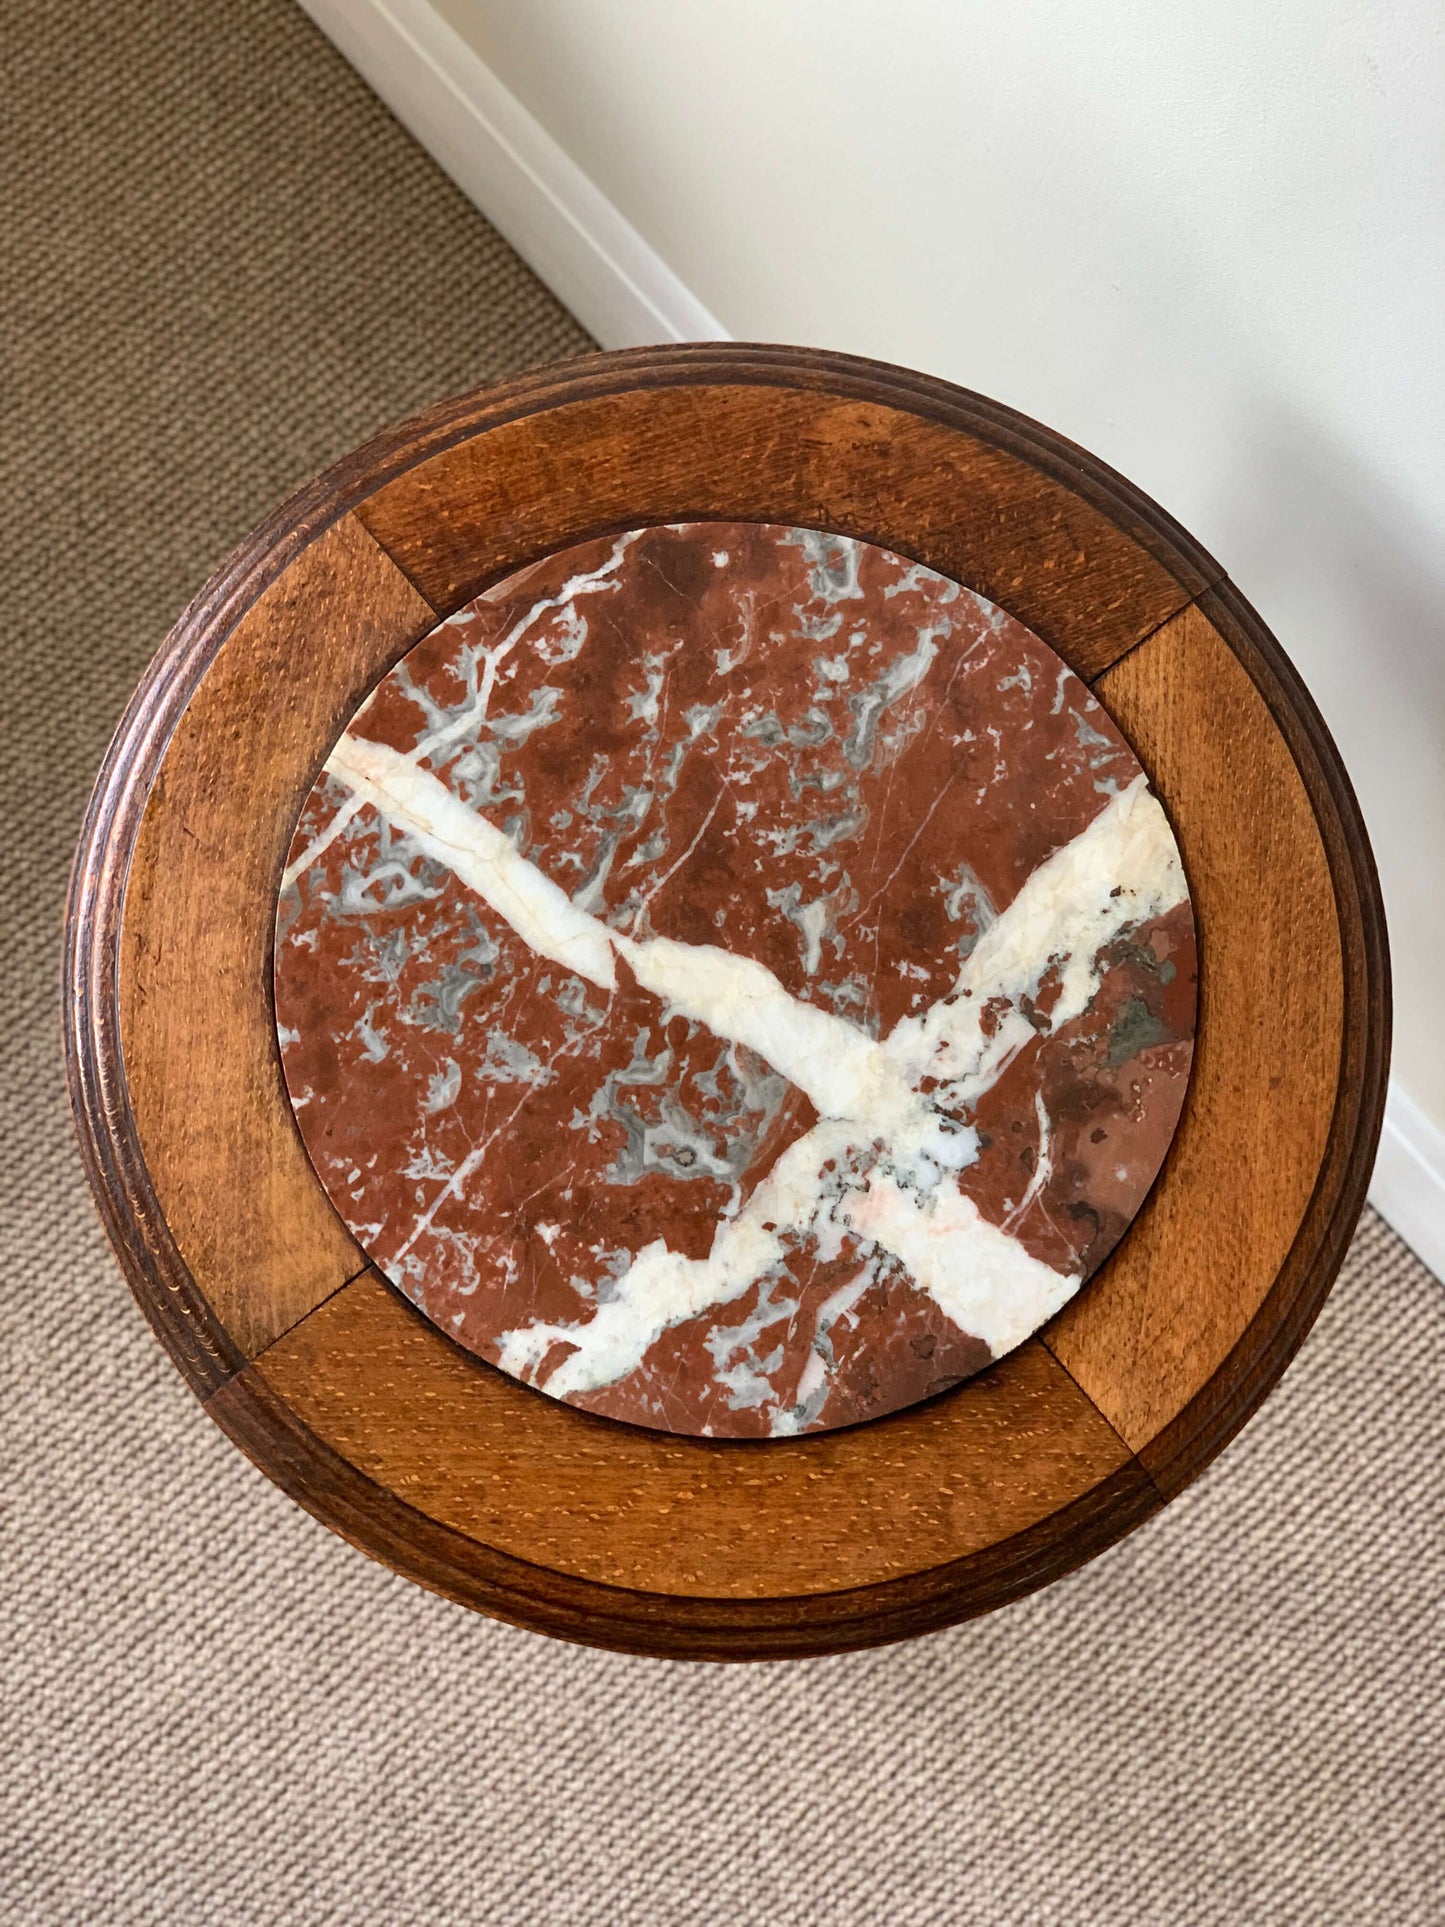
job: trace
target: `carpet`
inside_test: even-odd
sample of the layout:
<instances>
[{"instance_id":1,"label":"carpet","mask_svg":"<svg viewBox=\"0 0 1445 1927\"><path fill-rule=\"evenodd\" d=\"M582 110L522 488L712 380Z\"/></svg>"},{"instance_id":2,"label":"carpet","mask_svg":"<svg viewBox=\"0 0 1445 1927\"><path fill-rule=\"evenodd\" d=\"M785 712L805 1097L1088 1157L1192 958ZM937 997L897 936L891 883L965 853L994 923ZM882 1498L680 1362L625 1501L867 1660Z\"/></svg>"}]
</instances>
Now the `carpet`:
<instances>
[{"instance_id":1,"label":"carpet","mask_svg":"<svg viewBox=\"0 0 1445 1927\"><path fill-rule=\"evenodd\" d=\"M1320 1323L1278 1392L1224 1458L1166 1514L1076 1576L989 1618L909 1645L848 1658L736 1668L641 1661L565 1646L466 1614L377 1568L289 1504L214 1429L148 1334L97 1229L73 1148L63 1090L55 982L66 868L94 771L128 694L176 611L231 545L290 488L375 429L433 398L588 346L587 339L286 0L16 2L7 12L5 283L4 782L13 849L2 874L6 1277L0 1303L0 1922L459 1924L896 1927L980 1922L1135 1927L1438 1922L1445 1883L1445 1533L1445 1292L1378 1219L1367 1217Z\"/></svg>"}]
</instances>

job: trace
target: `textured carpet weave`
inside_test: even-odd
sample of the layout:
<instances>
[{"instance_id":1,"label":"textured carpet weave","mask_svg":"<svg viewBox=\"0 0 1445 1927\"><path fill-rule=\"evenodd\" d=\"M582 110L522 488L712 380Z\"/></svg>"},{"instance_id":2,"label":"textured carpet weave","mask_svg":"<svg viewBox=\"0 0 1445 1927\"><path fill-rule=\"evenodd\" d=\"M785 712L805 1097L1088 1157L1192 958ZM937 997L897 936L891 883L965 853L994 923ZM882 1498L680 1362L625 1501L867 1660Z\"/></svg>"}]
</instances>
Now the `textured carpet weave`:
<instances>
[{"instance_id":1,"label":"textured carpet weave","mask_svg":"<svg viewBox=\"0 0 1445 1927\"><path fill-rule=\"evenodd\" d=\"M177 609L224 553L290 487L380 425L441 394L585 347L585 338L286 1L14 0L6 12L4 517L5 816L12 847L3 872L5 1273L0 1302L0 1922L524 1925L528 1927L922 1927L922 1923L1186 1924L1428 1923L1445 1915L1445 1533L1445 1292L1378 1221L1368 1219L1321 1323L1279 1391L1223 1461L1161 1518L1069 1581L977 1624L865 1657L751 1668L659 1664L566 1647L467 1615L377 1568L292 1507L214 1430L148 1334L93 1220L65 1115L54 980L66 867L94 770L128 693Z\"/></svg>"}]
</instances>

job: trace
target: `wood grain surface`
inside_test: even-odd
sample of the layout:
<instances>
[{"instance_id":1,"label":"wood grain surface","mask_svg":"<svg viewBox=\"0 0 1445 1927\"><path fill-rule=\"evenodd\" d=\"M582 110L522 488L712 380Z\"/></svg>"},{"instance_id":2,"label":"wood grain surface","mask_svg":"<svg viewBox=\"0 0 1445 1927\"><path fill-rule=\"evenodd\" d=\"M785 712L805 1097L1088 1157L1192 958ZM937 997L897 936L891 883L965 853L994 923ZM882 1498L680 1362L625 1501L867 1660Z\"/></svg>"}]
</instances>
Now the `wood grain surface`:
<instances>
[{"instance_id":1,"label":"wood grain surface","mask_svg":"<svg viewBox=\"0 0 1445 1927\"><path fill-rule=\"evenodd\" d=\"M1095 689L1133 744L1174 822L1201 932L1200 1003L1195 1057L1183 1115L1163 1175L1112 1263L1053 1323L1045 1342L1134 1450L1142 1453L1222 1366L1262 1304L1299 1230L1319 1172L1339 1081L1343 1002L1340 935L1328 862L1313 811L1289 749L1247 671L1201 609L1184 612L1096 681Z\"/></svg>"},{"instance_id":2,"label":"wood grain surface","mask_svg":"<svg viewBox=\"0 0 1445 1927\"><path fill-rule=\"evenodd\" d=\"M585 536L656 520L737 519L819 526L882 544L965 582L1018 616L1087 679L1186 604L1207 578L1183 562L1174 574L1087 499L1002 449L874 399L823 399L814 391L771 386L711 385L650 391L644 407L635 392L578 400L542 417L524 417L446 450L381 489L356 511L380 543L443 613L458 607L518 557L545 553Z\"/></svg>"},{"instance_id":3,"label":"wood grain surface","mask_svg":"<svg viewBox=\"0 0 1445 1927\"><path fill-rule=\"evenodd\" d=\"M1120 1438L1043 1346L1031 1342L980 1377L967 1398L944 1397L860 1427L813 1435L779 1452L771 1442L705 1440L645 1430L574 1410L474 1361L371 1270L267 1351L253 1368L303 1422L366 1475L442 1524L531 1563L614 1586L665 1595L748 1598L823 1593L879 1583L978 1552L1046 1518L1123 1468L1131 1457Z\"/></svg>"},{"instance_id":4,"label":"wood grain surface","mask_svg":"<svg viewBox=\"0 0 1445 1927\"><path fill-rule=\"evenodd\" d=\"M1108 1547L1159 1508L1159 1493L1133 1457L1038 1524L1010 1534L970 1555L869 1586L746 1599L644 1591L605 1584L517 1558L443 1523L415 1503L412 1489L380 1486L344 1452L320 1439L253 1364L214 1390L206 1408L237 1445L295 1499L360 1549L443 1595L539 1632L632 1653L698 1660L754 1660L846 1651L932 1631L1001 1605L1051 1580ZM783 1522L758 1517L759 1536L781 1542L787 1529ZM690 1525L693 1537L708 1530L701 1512ZM587 1495L578 1493L573 1509L581 1510Z\"/></svg>"},{"instance_id":5,"label":"wood grain surface","mask_svg":"<svg viewBox=\"0 0 1445 1927\"><path fill-rule=\"evenodd\" d=\"M1281 651L1207 556L1161 511L1094 459L997 404L902 370L794 350L713 345L596 357L448 404L359 450L259 529L185 614L135 699L98 784L74 873L67 948L68 1042L77 1127L103 1216L144 1310L221 1425L287 1490L352 1541L438 1591L537 1629L643 1652L730 1659L837 1650L942 1626L1044 1583L1118 1538L1198 1472L1273 1385L1325 1295L1361 1206L1379 1125L1388 1043L1388 968L1374 871L1348 782L1321 722ZM301 799L361 695L436 618L501 574L559 545L624 525L694 516L814 523L883 543L970 583L1028 623L1092 681L1131 738L1174 820L1194 894L1203 952L1197 1068L1183 1126L1149 1204L1112 1260L1040 1339L944 1398L863 1428L762 1445L686 1439L618 1425L549 1401L455 1349L368 1268L311 1171L283 1096L271 1008L270 947L277 878Z\"/></svg>"},{"instance_id":6,"label":"wood grain surface","mask_svg":"<svg viewBox=\"0 0 1445 1927\"><path fill-rule=\"evenodd\" d=\"M240 1350L249 1357L359 1271L367 1261L334 1211L317 1208L318 1186L285 1098L271 1002L272 912L291 829L331 742L354 710L380 662L394 658L436 621L434 611L349 516L333 526L266 590L229 635L178 722L139 827L128 882L119 961L121 1045L139 1142L180 1254L199 1289ZM313 674L317 638L326 638L327 676Z\"/></svg>"}]
</instances>

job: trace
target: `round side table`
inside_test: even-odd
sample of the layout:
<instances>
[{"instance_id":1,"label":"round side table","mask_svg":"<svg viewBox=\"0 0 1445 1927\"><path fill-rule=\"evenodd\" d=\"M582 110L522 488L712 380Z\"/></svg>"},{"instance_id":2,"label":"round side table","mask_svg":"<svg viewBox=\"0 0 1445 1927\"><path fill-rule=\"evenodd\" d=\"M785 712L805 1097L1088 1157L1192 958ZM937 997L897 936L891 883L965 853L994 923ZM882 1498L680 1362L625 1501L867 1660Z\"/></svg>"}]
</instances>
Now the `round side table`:
<instances>
[{"instance_id":1,"label":"round side table","mask_svg":"<svg viewBox=\"0 0 1445 1927\"><path fill-rule=\"evenodd\" d=\"M535 1630L632 1652L709 1659L781 1657L860 1647L943 1627L1045 1584L1111 1544L1170 1500L1228 1441L1276 1382L1322 1304L1361 1208L1379 1131L1388 1053L1388 966L1379 891L1358 809L1331 739L1283 652L1218 567L1169 517L1103 464L1023 416L944 383L881 364L785 348L704 345L596 356L450 402L368 444L290 501L250 537L183 614L130 706L98 780L73 875L66 966L69 1067L81 1146L106 1225L146 1316L216 1422L288 1493L357 1546L441 1594ZM856 1428L772 1442L683 1437L626 1426L547 1399L453 1346L370 1267L312 1172L285 1096L272 1007L273 917L289 836L332 743L369 688L427 629L503 576L572 542L646 524L712 520L802 525L866 539L966 583L1025 623L1090 685L1131 741L1174 825L1193 892L1202 961L1195 1064L1181 1125L1151 1198L1104 1269L1037 1337L952 1393Z\"/></svg>"}]
</instances>

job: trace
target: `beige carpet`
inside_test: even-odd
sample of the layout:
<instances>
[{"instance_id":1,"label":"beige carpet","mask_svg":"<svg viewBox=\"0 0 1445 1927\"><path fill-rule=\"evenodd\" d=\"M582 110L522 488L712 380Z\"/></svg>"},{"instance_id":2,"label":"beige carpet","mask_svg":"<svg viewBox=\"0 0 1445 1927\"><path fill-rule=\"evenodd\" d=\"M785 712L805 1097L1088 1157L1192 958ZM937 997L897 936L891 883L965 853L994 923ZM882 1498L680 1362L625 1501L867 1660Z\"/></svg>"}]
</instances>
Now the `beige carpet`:
<instances>
[{"instance_id":1,"label":"beige carpet","mask_svg":"<svg viewBox=\"0 0 1445 1927\"><path fill-rule=\"evenodd\" d=\"M175 611L223 553L286 489L374 428L430 398L585 345L574 326L285 1L11 0L5 175L5 686L10 855L3 872L6 1279L0 1302L0 1919L7 1923L514 1923L545 1927L893 1927L897 1924L1427 1923L1445 1919L1445 1534L1445 1292L1378 1222L1368 1221L1319 1328L1279 1393L1219 1466L1164 1517L1066 1584L975 1625L873 1656L756 1669L656 1664L564 1647L466 1615L374 1567L293 1508L215 1432L147 1334L92 1219L68 1133L53 987L65 870L91 777L126 695Z\"/></svg>"}]
</instances>

